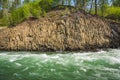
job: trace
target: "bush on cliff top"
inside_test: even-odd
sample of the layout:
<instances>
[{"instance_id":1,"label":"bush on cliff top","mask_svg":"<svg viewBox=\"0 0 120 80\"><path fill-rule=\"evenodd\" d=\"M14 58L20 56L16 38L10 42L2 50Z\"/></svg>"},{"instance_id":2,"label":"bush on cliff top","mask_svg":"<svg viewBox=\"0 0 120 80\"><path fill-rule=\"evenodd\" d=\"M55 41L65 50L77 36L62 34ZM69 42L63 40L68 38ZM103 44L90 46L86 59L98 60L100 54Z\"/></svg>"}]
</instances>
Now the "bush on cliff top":
<instances>
[{"instance_id":1,"label":"bush on cliff top","mask_svg":"<svg viewBox=\"0 0 120 80\"><path fill-rule=\"evenodd\" d=\"M54 0L36 0L38 1L31 2L27 4L25 4L22 6L12 11L10 15L3 17L2 20L3 24L1 25L12 26L13 26L19 23L24 20L30 18L28 17L32 17L39 18L39 16L45 16L46 12L50 10L51 7L50 6L52 5L52 1Z\"/></svg>"},{"instance_id":2,"label":"bush on cliff top","mask_svg":"<svg viewBox=\"0 0 120 80\"><path fill-rule=\"evenodd\" d=\"M109 7L106 12L106 13L105 17L111 19L116 20L120 20L120 7Z\"/></svg>"}]
</instances>

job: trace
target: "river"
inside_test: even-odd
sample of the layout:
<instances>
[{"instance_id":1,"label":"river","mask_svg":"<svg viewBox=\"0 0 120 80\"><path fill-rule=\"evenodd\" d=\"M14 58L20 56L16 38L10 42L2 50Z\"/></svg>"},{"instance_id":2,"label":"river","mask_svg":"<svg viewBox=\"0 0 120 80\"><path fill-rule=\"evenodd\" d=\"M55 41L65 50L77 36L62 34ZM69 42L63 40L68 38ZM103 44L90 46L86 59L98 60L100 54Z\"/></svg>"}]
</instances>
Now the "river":
<instances>
[{"instance_id":1,"label":"river","mask_svg":"<svg viewBox=\"0 0 120 80\"><path fill-rule=\"evenodd\" d=\"M108 51L101 51L103 50L96 52L17 52L13 51L11 52L5 51L1 51L0 54L0 80L120 80L120 49L111 49Z\"/></svg>"}]
</instances>

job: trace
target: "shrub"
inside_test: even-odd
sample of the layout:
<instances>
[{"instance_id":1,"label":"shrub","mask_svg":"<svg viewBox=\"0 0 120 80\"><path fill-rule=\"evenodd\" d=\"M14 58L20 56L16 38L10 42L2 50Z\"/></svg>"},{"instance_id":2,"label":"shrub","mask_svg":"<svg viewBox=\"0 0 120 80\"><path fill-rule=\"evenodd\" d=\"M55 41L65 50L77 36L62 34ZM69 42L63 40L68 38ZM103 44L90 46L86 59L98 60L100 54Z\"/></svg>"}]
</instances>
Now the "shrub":
<instances>
[{"instance_id":1,"label":"shrub","mask_svg":"<svg viewBox=\"0 0 120 80\"><path fill-rule=\"evenodd\" d=\"M46 12L50 10L52 3L53 0L35 0L37 1L26 3L28 4L24 4L24 5L20 7L15 9L16 10L12 10L9 16L2 17L4 18L2 20L3 24L3 25L12 26L13 26L19 23L25 19L28 19L30 17L39 18L39 16L45 16Z\"/></svg>"},{"instance_id":2,"label":"shrub","mask_svg":"<svg viewBox=\"0 0 120 80\"><path fill-rule=\"evenodd\" d=\"M11 16L10 25L14 26L15 25L18 23L19 23L23 20L25 19L24 13L23 12L23 8L19 8L17 9L13 11L12 10Z\"/></svg>"},{"instance_id":3,"label":"shrub","mask_svg":"<svg viewBox=\"0 0 120 80\"><path fill-rule=\"evenodd\" d=\"M1 26L6 26L10 25L11 17L10 13L9 12L5 12L1 19L0 18Z\"/></svg>"},{"instance_id":4,"label":"shrub","mask_svg":"<svg viewBox=\"0 0 120 80\"><path fill-rule=\"evenodd\" d=\"M109 7L106 12L106 13L105 17L108 18L116 20L120 20L120 7Z\"/></svg>"},{"instance_id":5,"label":"shrub","mask_svg":"<svg viewBox=\"0 0 120 80\"><path fill-rule=\"evenodd\" d=\"M46 11L46 12L50 10L53 3L53 0L43 0L39 1L39 4L42 9L42 10Z\"/></svg>"}]
</instances>

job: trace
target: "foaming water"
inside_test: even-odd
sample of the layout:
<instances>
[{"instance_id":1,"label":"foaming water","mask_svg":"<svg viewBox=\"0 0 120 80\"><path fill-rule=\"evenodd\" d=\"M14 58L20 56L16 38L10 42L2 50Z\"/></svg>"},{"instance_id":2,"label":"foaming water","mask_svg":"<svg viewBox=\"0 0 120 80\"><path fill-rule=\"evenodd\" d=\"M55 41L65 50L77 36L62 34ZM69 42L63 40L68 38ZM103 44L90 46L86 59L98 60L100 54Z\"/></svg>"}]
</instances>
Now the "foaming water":
<instances>
[{"instance_id":1,"label":"foaming water","mask_svg":"<svg viewBox=\"0 0 120 80\"><path fill-rule=\"evenodd\" d=\"M84 53L76 52L64 52L67 54L63 54L62 52L40 52L0 52L0 80L120 80L120 50L118 49L115 49L107 51L91 52L82 52ZM51 53L53 54L50 54Z\"/></svg>"}]
</instances>

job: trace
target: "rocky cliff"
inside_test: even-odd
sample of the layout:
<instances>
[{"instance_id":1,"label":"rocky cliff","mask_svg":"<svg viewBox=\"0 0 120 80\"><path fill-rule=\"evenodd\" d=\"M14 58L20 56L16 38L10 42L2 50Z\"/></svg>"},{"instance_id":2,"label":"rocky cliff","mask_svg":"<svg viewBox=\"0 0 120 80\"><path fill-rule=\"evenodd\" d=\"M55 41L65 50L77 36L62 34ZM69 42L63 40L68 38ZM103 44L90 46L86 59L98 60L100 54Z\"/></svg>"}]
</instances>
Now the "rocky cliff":
<instances>
[{"instance_id":1,"label":"rocky cliff","mask_svg":"<svg viewBox=\"0 0 120 80\"><path fill-rule=\"evenodd\" d=\"M88 14L83 11L78 11L72 12L64 10L54 10L56 11L51 11L48 13L47 13L45 17L42 17L38 19L31 19L31 18L21 23L15 27L3 29L0 30L0 50L33 50L46 51L53 50L51 51L68 50L92 50L102 48L116 48L120 46L120 23L119 23L112 21L104 20L98 17Z\"/></svg>"}]
</instances>

